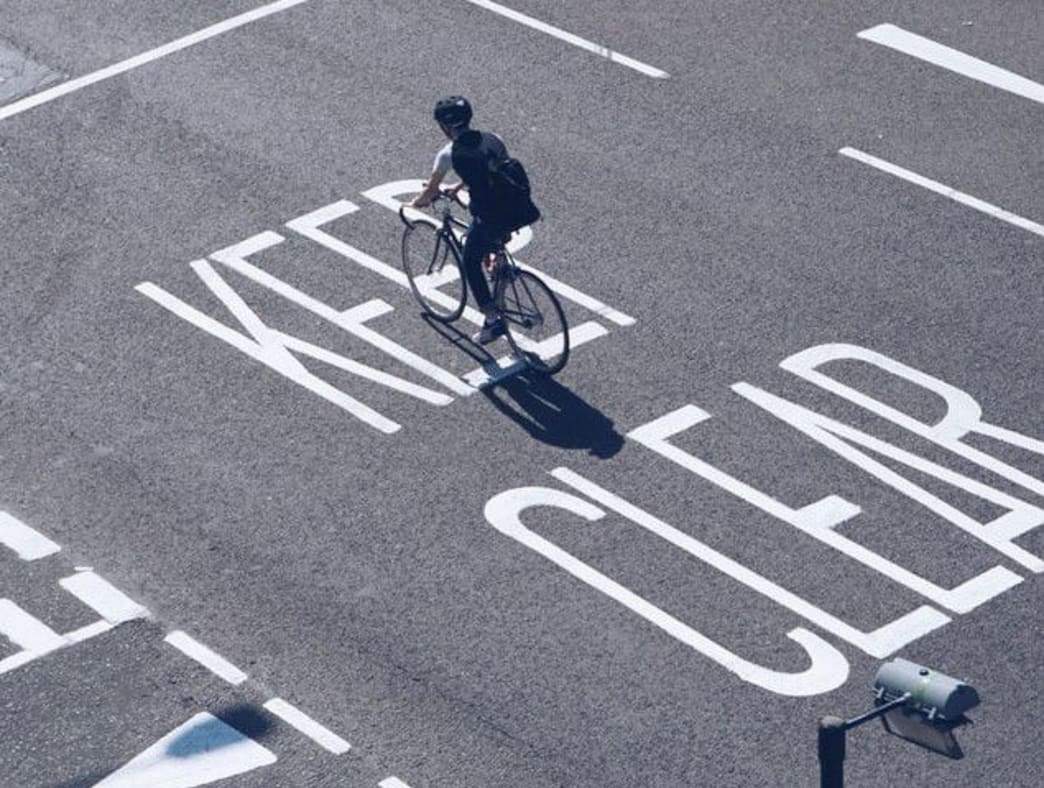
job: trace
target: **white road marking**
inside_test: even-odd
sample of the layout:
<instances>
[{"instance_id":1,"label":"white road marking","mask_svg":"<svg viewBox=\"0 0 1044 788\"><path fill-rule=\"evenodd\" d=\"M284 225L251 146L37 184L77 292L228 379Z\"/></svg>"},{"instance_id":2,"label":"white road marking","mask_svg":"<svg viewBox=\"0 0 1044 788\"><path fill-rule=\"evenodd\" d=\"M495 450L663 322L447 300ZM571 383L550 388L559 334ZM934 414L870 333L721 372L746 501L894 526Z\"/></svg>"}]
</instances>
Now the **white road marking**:
<instances>
[{"instance_id":1,"label":"white road marking","mask_svg":"<svg viewBox=\"0 0 1044 788\"><path fill-rule=\"evenodd\" d=\"M1044 237L1044 226L950 187L858 150L850 147L843 147L838 153L910 182L936 193L1038 235Z\"/></svg>"},{"instance_id":2,"label":"white road marking","mask_svg":"<svg viewBox=\"0 0 1044 788\"><path fill-rule=\"evenodd\" d=\"M983 409L971 394L947 382L865 347L842 343L832 343L812 347L784 359L779 366L832 393L856 404L979 465L1040 496L1044 496L1044 482L1027 473L965 443L960 440L970 433L978 433L1044 456L1044 441L982 421ZM933 425L920 421L819 371L820 366L837 361L854 361L868 364L937 395L946 405L945 415Z\"/></svg>"},{"instance_id":3,"label":"white road marking","mask_svg":"<svg viewBox=\"0 0 1044 788\"><path fill-rule=\"evenodd\" d=\"M409 291L409 282L404 272L319 229L320 226L359 210L358 206L347 200L341 200L286 223L289 228L369 270L382 276ZM431 299L447 309L452 309L457 302L453 297L436 290L429 293ZM463 317L477 325L481 325L484 319L481 313L471 307L465 307ZM431 218L414 210L419 219L432 224ZM457 392L463 396L473 393L473 388Z\"/></svg>"},{"instance_id":4,"label":"white road marking","mask_svg":"<svg viewBox=\"0 0 1044 788\"><path fill-rule=\"evenodd\" d=\"M22 522L5 511L0 511L0 543L12 549L22 560L31 561L59 552L60 546L42 534Z\"/></svg>"},{"instance_id":5,"label":"white road marking","mask_svg":"<svg viewBox=\"0 0 1044 788\"><path fill-rule=\"evenodd\" d=\"M397 197L401 195L416 194L423 190L425 181L417 178L385 183L362 192L362 196L396 213L403 204ZM532 226L526 226L513 233L506 247L514 255L533 240ZM432 216L419 210L405 205L406 216L412 221L424 221L434 226L438 226ZM454 233L459 241L464 231L454 227ZM468 199L466 190L459 195L466 204Z\"/></svg>"},{"instance_id":6,"label":"white road marking","mask_svg":"<svg viewBox=\"0 0 1044 788\"><path fill-rule=\"evenodd\" d=\"M590 41L490 0L465 0L465 1L516 22L628 67L650 77L664 79L670 77L667 72L627 56L621 54L602 45Z\"/></svg>"},{"instance_id":7,"label":"white road marking","mask_svg":"<svg viewBox=\"0 0 1044 788\"><path fill-rule=\"evenodd\" d=\"M277 233L269 231L254 236L232 246L212 254L211 258L296 304L320 316L399 361L459 394L471 393L454 375L368 327L364 325L366 320L393 311L391 306L377 299L349 310L339 311L248 262L245 258L284 242L284 238ZM382 377L378 382L401 391L415 395L422 388L385 373L379 373ZM435 405L448 405L453 398L424 388L424 397ZM302 223L297 225L307 231L307 225Z\"/></svg>"},{"instance_id":8,"label":"white road marking","mask_svg":"<svg viewBox=\"0 0 1044 788\"><path fill-rule=\"evenodd\" d=\"M468 383L478 389L497 383L526 368L525 362L512 355L505 355L462 376ZM588 321L570 330L570 350L608 334L607 330L600 324L594 321ZM545 357L561 345L560 334L556 334L540 343L522 343L524 349Z\"/></svg>"},{"instance_id":9,"label":"white road marking","mask_svg":"<svg viewBox=\"0 0 1044 788\"><path fill-rule=\"evenodd\" d=\"M276 330L273 334L283 343L288 350L310 357L357 376L399 391L436 406L445 406L453 402L452 397L412 383L406 380L345 357L323 348Z\"/></svg>"},{"instance_id":10,"label":"white road marking","mask_svg":"<svg viewBox=\"0 0 1044 788\"><path fill-rule=\"evenodd\" d=\"M876 658L884 658L911 642L948 623L952 619L932 607L923 605L870 632L862 631L714 549L614 494L566 468L558 468L550 472L554 477L661 538L807 620Z\"/></svg>"},{"instance_id":11,"label":"white road marking","mask_svg":"<svg viewBox=\"0 0 1044 788\"><path fill-rule=\"evenodd\" d=\"M744 382L738 382L731 387L733 391L905 496L1016 562L1036 573L1044 573L1044 560L1014 542L1017 537L1044 524L1044 509L870 435L862 431ZM937 495L894 470L896 463L995 505L1006 511L985 522L972 517ZM892 463L884 463L874 457L888 458Z\"/></svg>"},{"instance_id":12,"label":"white road marking","mask_svg":"<svg viewBox=\"0 0 1044 788\"><path fill-rule=\"evenodd\" d=\"M745 659L687 625L528 528L521 522L521 513L533 507L552 507L568 511L589 522L596 522L606 513L583 498L560 491L544 487L524 487L501 492L487 502L484 512L487 521L501 532L543 556L586 584L626 607L696 651L748 682L778 694L801 697L828 692L844 684L849 674L849 663L834 646L802 626L790 630L786 635L802 648L809 664L805 669L793 673L771 669ZM559 468L551 473L567 483L585 480L565 468Z\"/></svg>"},{"instance_id":13,"label":"white road marking","mask_svg":"<svg viewBox=\"0 0 1044 788\"><path fill-rule=\"evenodd\" d=\"M156 60L268 16L304 3L309 0L280 0L230 18L151 50L83 76L73 79L14 102L0 109L0 121L8 118L96 83L127 72Z\"/></svg>"},{"instance_id":14,"label":"white road marking","mask_svg":"<svg viewBox=\"0 0 1044 788\"><path fill-rule=\"evenodd\" d=\"M174 631L165 636L165 641L227 682L234 685L242 684L249 676L223 657L182 631Z\"/></svg>"},{"instance_id":15,"label":"white road marking","mask_svg":"<svg viewBox=\"0 0 1044 788\"><path fill-rule=\"evenodd\" d=\"M73 643L82 642L90 638L113 629L113 624L104 620L100 620L92 624L80 628L65 634L64 637L68 642Z\"/></svg>"},{"instance_id":16,"label":"white road marking","mask_svg":"<svg viewBox=\"0 0 1044 788\"><path fill-rule=\"evenodd\" d=\"M74 574L59 581L60 585L98 613L110 624L117 624L149 616L149 610L135 602L96 573L88 571Z\"/></svg>"},{"instance_id":17,"label":"white road marking","mask_svg":"<svg viewBox=\"0 0 1044 788\"><path fill-rule=\"evenodd\" d=\"M384 433L391 434L399 430L400 425L312 373L289 351L244 301L205 260L198 260L190 264L204 283L249 333L249 337L230 328L182 301L151 282L143 282L134 288L179 317L227 343L273 370Z\"/></svg>"},{"instance_id":18,"label":"white road marking","mask_svg":"<svg viewBox=\"0 0 1044 788\"><path fill-rule=\"evenodd\" d=\"M637 321L632 317L619 311L536 268L515 259L520 267L537 275L545 282L552 291L617 325L624 326L631 326ZM414 194L422 190L424 181L420 180L403 180L380 185L363 192L363 196L396 213L403 204L396 199L399 195ZM514 254L532 240L532 229L527 227L513 238L507 248ZM424 221L435 226L432 217L417 210L407 207L406 214L412 220ZM395 279L404 287L409 287L404 274L396 269L389 269L402 280ZM482 316L474 311L474 322L481 324ZM358 210L353 204L347 203L354 210ZM465 317L469 317L466 309Z\"/></svg>"},{"instance_id":19,"label":"white road marking","mask_svg":"<svg viewBox=\"0 0 1044 788\"><path fill-rule=\"evenodd\" d=\"M39 620L8 599L0 599L0 634L25 651L38 654L45 653L64 646L67 641Z\"/></svg>"},{"instance_id":20,"label":"white road marking","mask_svg":"<svg viewBox=\"0 0 1044 788\"><path fill-rule=\"evenodd\" d=\"M275 763L277 759L275 754L209 713L201 712L158 740L96 786L110 788L144 788L148 786L162 786L166 788L194 788Z\"/></svg>"},{"instance_id":21,"label":"white road marking","mask_svg":"<svg viewBox=\"0 0 1044 788\"><path fill-rule=\"evenodd\" d=\"M393 776L383 780L378 784L378 788L410 788L410 786L398 778Z\"/></svg>"},{"instance_id":22,"label":"white road marking","mask_svg":"<svg viewBox=\"0 0 1044 788\"><path fill-rule=\"evenodd\" d=\"M970 78L1044 104L1044 85L1035 82L989 63L900 28L892 24L881 24L858 33L857 37L888 47Z\"/></svg>"},{"instance_id":23,"label":"white road marking","mask_svg":"<svg viewBox=\"0 0 1044 788\"><path fill-rule=\"evenodd\" d=\"M335 754L341 754L350 750L350 744L283 699L276 697L264 703L264 708L276 716L280 718L327 750Z\"/></svg>"},{"instance_id":24,"label":"white road marking","mask_svg":"<svg viewBox=\"0 0 1044 788\"><path fill-rule=\"evenodd\" d=\"M941 587L891 561L836 531L836 527L861 513L860 507L837 495L829 495L803 507L795 509L730 475L667 440L692 428L712 417L705 411L691 403L633 430L627 436L770 515L792 526L933 601L958 613L966 613L1021 582L1022 578L1004 567L995 566L951 589Z\"/></svg>"}]
</instances>

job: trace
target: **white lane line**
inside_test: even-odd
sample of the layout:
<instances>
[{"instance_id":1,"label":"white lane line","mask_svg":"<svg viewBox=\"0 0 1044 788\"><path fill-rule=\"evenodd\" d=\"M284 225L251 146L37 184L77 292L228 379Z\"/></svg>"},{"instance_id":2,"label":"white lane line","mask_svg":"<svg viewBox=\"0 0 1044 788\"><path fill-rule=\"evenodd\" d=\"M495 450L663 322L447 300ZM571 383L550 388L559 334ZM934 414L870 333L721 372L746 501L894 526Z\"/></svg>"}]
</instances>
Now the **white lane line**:
<instances>
[{"instance_id":1,"label":"white lane line","mask_svg":"<svg viewBox=\"0 0 1044 788\"><path fill-rule=\"evenodd\" d=\"M234 685L240 684L247 679L247 675L223 657L197 641L183 631L174 631L165 636L165 641L227 682Z\"/></svg>"},{"instance_id":2,"label":"white lane line","mask_svg":"<svg viewBox=\"0 0 1044 788\"><path fill-rule=\"evenodd\" d=\"M309 0L280 0L230 18L146 52L91 73L65 82L14 102L0 109L0 121L96 83L124 73L156 60L268 16L304 3Z\"/></svg>"},{"instance_id":3,"label":"white lane line","mask_svg":"<svg viewBox=\"0 0 1044 788\"><path fill-rule=\"evenodd\" d=\"M464 0L464 1L551 36L630 68L647 76L664 80L670 76L667 72L632 58L519 12L506 7L490 0Z\"/></svg>"},{"instance_id":4,"label":"white lane line","mask_svg":"<svg viewBox=\"0 0 1044 788\"><path fill-rule=\"evenodd\" d=\"M98 613L109 623L116 624L149 616L149 610L135 602L100 576L93 572L87 570L59 580L60 585Z\"/></svg>"},{"instance_id":5,"label":"white lane line","mask_svg":"<svg viewBox=\"0 0 1044 788\"><path fill-rule=\"evenodd\" d=\"M271 699L264 704L264 708L319 744L327 750L335 754L341 754L350 750L350 744L284 700L278 697Z\"/></svg>"},{"instance_id":6,"label":"white lane line","mask_svg":"<svg viewBox=\"0 0 1044 788\"><path fill-rule=\"evenodd\" d=\"M398 778L393 776L385 779L378 783L378 788L410 788L410 786Z\"/></svg>"},{"instance_id":7,"label":"white lane line","mask_svg":"<svg viewBox=\"0 0 1044 788\"><path fill-rule=\"evenodd\" d=\"M900 28L892 24L881 24L858 33L857 37L885 46L973 79L1044 104L1044 85L1035 82L989 63Z\"/></svg>"},{"instance_id":8,"label":"white lane line","mask_svg":"<svg viewBox=\"0 0 1044 788\"><path fill-rule=\"evenodd\" d=\"M15 552L22 560L31 561L56 553L61 549L59 545L29 526L25 524L5 511L0 511L0 544L4 544Z\"/></svg>"},{"instance_id":9,"label":"white lane line","mask_svg":"<svg viewBox=\"0 0 1044 788\"><path fill-rule=\"evenodd\" d=\"M839 150L840 154L858 161L927 189L1038 235L1044 237L1044 225L1039 224L960 191L853 148L846 147Z\"/></svg>"}]
</instances>

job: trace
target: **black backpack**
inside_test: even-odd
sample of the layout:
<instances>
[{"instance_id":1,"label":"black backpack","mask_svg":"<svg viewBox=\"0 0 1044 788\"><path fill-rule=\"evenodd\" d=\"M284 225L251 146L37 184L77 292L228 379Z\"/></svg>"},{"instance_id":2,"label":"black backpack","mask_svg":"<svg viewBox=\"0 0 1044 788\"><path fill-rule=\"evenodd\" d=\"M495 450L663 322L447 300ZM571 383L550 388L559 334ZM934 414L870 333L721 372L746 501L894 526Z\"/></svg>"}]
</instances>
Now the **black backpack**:
<instances>
[{"instance_id":1,"label":"black backpack","mask_svg":"<svg viewBox=\"0 0 1044 788\"><path fill-rule=\"evenodd\" d=\"M532 200L529 180L523 165L516 159L509 157L491 161L489 167L493 215L498 227L506 233L510 233L535 222L541 218L541 213Z\"/></svg>"}]
</instances>

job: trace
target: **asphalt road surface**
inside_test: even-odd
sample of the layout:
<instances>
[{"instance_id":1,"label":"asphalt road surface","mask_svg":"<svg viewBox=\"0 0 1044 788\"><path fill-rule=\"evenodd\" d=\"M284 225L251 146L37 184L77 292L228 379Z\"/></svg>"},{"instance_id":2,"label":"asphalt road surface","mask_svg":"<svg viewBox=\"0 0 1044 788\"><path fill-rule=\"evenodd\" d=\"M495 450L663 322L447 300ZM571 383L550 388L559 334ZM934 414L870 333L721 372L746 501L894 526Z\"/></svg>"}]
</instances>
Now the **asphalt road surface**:
<instances>
[{"instance_id":1,"label":"asphalt road surface","mask_svg":"<svg viewBox=\"0 0 1044 788\"><path fill-rule=\"evenodd\" d=\"M260 0L4 0L0 31L0 783L9 786L105 785L732 786L817 784L816 721L825 713L852 717L872 707L871 681L882 661L898 655L970 681L983 698L958 736L966 757L952 761L867 726L849 733L846 773L851 785L1039 786L1044 582L1044 21L1040 0L809 2L507 0L510 10L477 0L307 0L266 5ZM569 366L552 380L520 372L480 391L464 381L491 358L467 340L472 323L436 331L402 285L396 203L415 191L442 142L429 110L446 93L463 93L528 169L544 216L517 255L557 282L575 337Z\"/></svg>"}]
</instances>

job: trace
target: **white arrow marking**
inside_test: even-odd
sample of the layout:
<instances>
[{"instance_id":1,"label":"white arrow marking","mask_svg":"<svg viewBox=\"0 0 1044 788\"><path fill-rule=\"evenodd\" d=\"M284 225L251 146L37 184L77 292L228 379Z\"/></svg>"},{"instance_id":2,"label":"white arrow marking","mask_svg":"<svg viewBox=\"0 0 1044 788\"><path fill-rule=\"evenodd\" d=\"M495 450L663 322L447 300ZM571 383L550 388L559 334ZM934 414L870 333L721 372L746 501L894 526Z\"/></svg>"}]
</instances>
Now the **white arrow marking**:
<instances>
[{"instance_id":1,"label":"white arrow marking","mask_svg":"<svg viewBox=\"0 0 1044 788\"><path fill-rule=\"evenodd\" d=\"M162 786L166 788L189 788L204 785L274 763L278 759L273 753L207 712L201 712L157 741L107 778L96 785L112 788L144 788L148 786Z\"/></svg>"}]
</instances>

